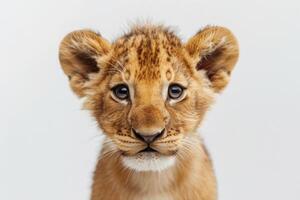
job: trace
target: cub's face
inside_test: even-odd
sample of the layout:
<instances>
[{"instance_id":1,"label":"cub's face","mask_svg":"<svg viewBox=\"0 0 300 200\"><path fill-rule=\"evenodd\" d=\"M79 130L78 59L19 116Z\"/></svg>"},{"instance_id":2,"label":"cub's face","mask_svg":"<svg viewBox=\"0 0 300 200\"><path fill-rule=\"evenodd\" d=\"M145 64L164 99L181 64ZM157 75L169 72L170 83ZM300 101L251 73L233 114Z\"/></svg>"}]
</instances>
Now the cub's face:
<instances>
[{"instance_id":1,"label":"cub's face","mask_svg":"<svg viewBox=\"0 0 300 200\"><path fill-rule=\"evenodd\" d=\"M214 93L221 91L227 85L229 77L238 56L238 47L235 38L227 29L218 27L208 27L198 33L184 45L173 33L162 27L148 26L135 27L131 32L118 39L111 44L94 32L86 30L73 32L66 36L60 45L60 59L64 72L68 75L73 91L81 97L85 97L85 107L91 110L100 127L107 136L107 140L112 150L120 153L124 164L128 167L139 171L156 170L161 170L174 164L177 156L193 147L191 138L213 100Z\"/></svg>"}]
</instances>

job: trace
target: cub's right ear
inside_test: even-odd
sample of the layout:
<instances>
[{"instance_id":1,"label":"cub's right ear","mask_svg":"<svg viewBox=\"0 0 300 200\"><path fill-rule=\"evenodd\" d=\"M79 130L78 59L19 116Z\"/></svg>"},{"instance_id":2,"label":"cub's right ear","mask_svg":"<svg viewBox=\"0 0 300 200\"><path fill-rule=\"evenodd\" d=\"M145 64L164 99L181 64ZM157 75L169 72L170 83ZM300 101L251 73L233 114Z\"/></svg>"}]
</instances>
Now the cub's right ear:
<instances>
[{"instance_id":1,"label":"cub's right ear","mask_svg":"<svg viewBox=\"0 0 300 200\"><path fill-rule=\"evenodd\" d=\"M88 30L80 30L69 33L62 41L59 48L59 57L60 63L64 72L68 77L70 81L70 85L73 91L80 97L85 96L86 84L85 84L89 79L89 75L92 73L98 73L101 67L99 61L102 57L108 54L111 48L109 42L104 39L98 34L92 31Z\"/></svg>"}]
</instances>

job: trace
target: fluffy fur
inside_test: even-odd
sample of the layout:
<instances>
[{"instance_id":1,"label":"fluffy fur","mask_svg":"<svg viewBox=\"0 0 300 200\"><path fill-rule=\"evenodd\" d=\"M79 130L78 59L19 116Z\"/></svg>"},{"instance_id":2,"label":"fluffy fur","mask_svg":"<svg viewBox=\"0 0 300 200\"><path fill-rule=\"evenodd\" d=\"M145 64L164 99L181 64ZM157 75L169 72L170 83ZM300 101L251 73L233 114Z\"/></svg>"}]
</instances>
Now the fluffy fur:
<instances>
[{"instance_id":1,"label":"fluffy fur","mask_svg":"<svg viewBox=\"0 0 300 200\"><path fill-rule=\"evenodd\" d=\"M85 98L85 108L89 109L106 136L95 172L91 200L153 200L157 199L188 200L213 200L217 199L215 178L209 156L202 142L201 137L196 134L196 130L214 99L215 94L223 90L228 83L230 75L238 58L238 45L236 39L228 29L221 27L207 27L200 31L184 44L180 40L172 31L162 26L144 25L133 27L131 31L111 43L104 39L101 35L89 30L83 30L72 32L65 37L60 45L59 56L62 68L69 78L71 87L78 96ZM148 146L134 134L133 129L148 135L164 129L163 135L149 145L157 152L140 152ZM130 92L130 98L126 100L117 99L111 89L118 84L126 84ZM168 86L173 83L179 84L186 88L183 95L177 100L168 98Z\"/></svg>"}]
</instances>

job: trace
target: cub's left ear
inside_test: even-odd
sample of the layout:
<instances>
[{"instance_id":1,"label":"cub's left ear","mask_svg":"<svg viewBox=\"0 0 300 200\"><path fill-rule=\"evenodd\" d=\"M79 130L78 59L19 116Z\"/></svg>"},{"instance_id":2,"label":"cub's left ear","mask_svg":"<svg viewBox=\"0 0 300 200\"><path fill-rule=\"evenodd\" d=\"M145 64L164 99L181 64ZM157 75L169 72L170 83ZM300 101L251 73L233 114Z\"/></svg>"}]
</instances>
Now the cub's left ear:
<instances>
[{"instance_id":1,"label":"cub's left ear","mask_svg":"<svg viewBox=\"0 0 300 200\"><path fill-rule=\"evenodd\" d=\"M213 27L208 26L199 32L189 40L185 46L186 49L193 60L194 67L198 70L204 70L211 83L212 88L215 92L219 92L223 90L228 83L230 78L230 75L238 59L239 53L239 49L237 41L233 34L227 29L222 27L212 26Z\"/></svg>"}]
</instances>

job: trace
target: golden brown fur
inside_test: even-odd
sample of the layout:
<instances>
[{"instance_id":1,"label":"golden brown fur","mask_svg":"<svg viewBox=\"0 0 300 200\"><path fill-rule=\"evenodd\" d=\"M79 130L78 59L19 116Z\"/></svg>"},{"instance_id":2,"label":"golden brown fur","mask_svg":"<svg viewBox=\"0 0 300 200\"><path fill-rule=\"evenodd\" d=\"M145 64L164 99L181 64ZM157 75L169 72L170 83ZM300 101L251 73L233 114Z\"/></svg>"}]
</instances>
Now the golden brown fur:
<instances>
[{"instance_id":1,"label":"golden brown fur","mask_svg":"<svg viewBox=\"0 0 300 200\"><path fill-rule=\"evenodd\" d=\"M235 38L228 29L220 27L207 27L200 31L184 45L172 31L162 26L144 25L134 27L131 31L110 44L101 36L90 30L75 31L67 35L62 42L60 48L60 60L63 70L69 78L71 87L78 96L85 97L85 107L91 111L106 136L100 158L95 171L92 195L92 200L147 200L163 199L188 200L213 200L217 199L216 190L216 183L210 159L200 138L195 132L202 120L206 111L213 102L214 94L222 91L229 81L229 77L238 57L238 46ZM139 140L133 132L133 128L149 136L157 130L164 129L163 135L153 142L150 147L157 151L158 156L175 156L176 160L174 165L161 171L136 171L125 166L122 161L123 157L134 157L147 147L145 143ZM130 99L125 101L117 100L111 90L114 86L122 83L127 85L130 91ZM167 97L167 89L171 83L177 83L185 87L184 94L179 100L172 100Z\"/></svg>"}]
</instances>

